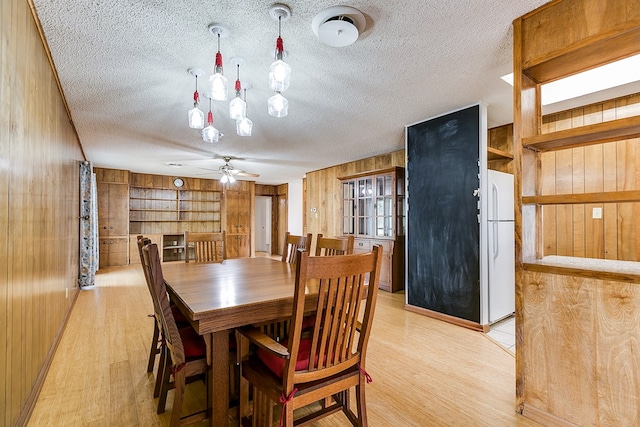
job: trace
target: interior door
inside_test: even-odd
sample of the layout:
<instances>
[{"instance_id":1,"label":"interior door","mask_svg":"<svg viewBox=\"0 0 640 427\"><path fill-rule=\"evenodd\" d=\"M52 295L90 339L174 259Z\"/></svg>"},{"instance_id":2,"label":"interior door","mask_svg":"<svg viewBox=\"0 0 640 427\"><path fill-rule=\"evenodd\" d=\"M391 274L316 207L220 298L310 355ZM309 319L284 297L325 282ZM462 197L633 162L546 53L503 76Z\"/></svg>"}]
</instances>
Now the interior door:
<instances>
[{"instance_id":1,"label":"interior door","mask_svg":"<svg viewBox=\"0 0 640 427\"><path fill-rule=\"evenodd\" d=\"M272 198L269 196L256 196L255 211L255 223L256 235L255 237L256 251L271 253L271 230L272 208Z\"/></svg>"},{"instance_id":2,"label":"interior door","mask_svg":"<svg viewBox=\"0 0 640 427\"><path fill-rule=\"evenodd\" d=\"M419 307L479 323L480 319L480 266L479 185L480 106L476 105L407 127L408 234L407 241L407 303Z\"/></svg>"}]
</instances>

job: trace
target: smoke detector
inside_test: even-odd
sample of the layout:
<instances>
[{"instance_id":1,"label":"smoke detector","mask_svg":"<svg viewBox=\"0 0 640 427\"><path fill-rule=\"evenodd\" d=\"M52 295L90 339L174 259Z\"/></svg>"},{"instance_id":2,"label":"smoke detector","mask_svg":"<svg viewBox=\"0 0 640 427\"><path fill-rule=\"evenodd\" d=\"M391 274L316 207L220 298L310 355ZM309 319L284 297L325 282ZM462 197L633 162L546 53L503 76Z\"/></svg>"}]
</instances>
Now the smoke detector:
<instances>
[{"instance_id":1,"label":"smoke detector","mask_svg":"<svg viewBox=\"0 0 640 427\"><path fill-rule=\"evenodd\" d=\"M363 31L366 25L366 20L363 14L359 10L349 6L335 6L326 9L318 13L312 20L312 28L317 37L324 43L333 47L344 47L352 44L358 39L360 31Z\"/></svg>"}]
</instances>

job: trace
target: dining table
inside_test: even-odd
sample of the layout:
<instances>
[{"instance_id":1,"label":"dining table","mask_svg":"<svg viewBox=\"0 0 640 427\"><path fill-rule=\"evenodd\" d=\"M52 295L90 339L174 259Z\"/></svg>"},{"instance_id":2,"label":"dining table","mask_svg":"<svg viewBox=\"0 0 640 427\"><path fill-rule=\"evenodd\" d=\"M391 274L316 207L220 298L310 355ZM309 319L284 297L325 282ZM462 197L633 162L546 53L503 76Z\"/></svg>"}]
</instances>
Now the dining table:
<instances>
[{"instance_id":1,"label":"dining table","mask_svg":"<svg viewBox=\"0 0 640 427\"><path fill-rule=\"evenodd\" d=\"M227 259L220 263L184 263L178 262L164 263L162 269L168 292L171 299L188 319L197 332L204 337L207 350L208 375L207 380L210 413L209 420L211 426L227 426L229 410L229 341L230 331L237 327L283 318L292 315L295 277L295 265L265 257ZM318 287L311 283L306 285L306 296L317 295ZM305 310L311 311L316 303L314 298L307 298Z\"/></svg>"}]
</instances>

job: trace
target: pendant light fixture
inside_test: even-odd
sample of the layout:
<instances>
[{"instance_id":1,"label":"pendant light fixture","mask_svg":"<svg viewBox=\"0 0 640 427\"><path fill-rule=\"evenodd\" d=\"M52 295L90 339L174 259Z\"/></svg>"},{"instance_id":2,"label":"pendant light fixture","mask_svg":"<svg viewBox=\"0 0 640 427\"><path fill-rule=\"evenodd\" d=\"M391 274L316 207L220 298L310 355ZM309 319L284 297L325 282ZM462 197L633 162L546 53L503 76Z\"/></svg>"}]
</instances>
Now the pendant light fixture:
<instances>
[{"instance_id":1,"label":"pendant light fixture","mask_svg":"<svg viewBox=\"0 0 640 427\"><path fill-rule=\"evenodd\" d=\"M245 65L244 59L240 58L231 58L231 62L236 64L237 68L237 78L235 83L235 87L236 97L232 99L229 105L229 114L231 119L236 120L240 119L246 115L246 102L242 98L242 93L241 95L242 87L241 82L239 77L239 73L240 65Z\"/></svg>"},{"instance_id":2,"label":"pendant light fixture","mask_svg":"<svg viewBox=\"0 0 640 427\"><path fill-rule=\"evenodd\" d=\"M268 99L268 111L271 116L278 117L284 117L288 115L288 100L279 92Z\"/></svg>"},{"instance_id":3,"label":"pendant light fixture","mask_svg":"<svg viewBox=\"0 0 640 427\"><path fill-rule=\"evenodd\" d=\"M278 22L278 37L276 41L275 60L271 65L269 71L269 82L271 90L278 92L284 92L289 86L290 82L291 68L284 60L285 54L283 44L283 40L281 36L281 23L289 18L291 14L290 8L283 4L276 4L271 7L269 12L271 17Z\"/></svg>"},{"instance_id":4,"label":"pendant light fixture","mask_svg":"<svg viewBox=\"0 0 640 427\"><path fill-rule=\"evenodd\" d=\"M208 27L210 32L216 36L217 36L217 44L218 50L215 59L214 73L209 78L209 92L213 100L226 101L228 96L227 79L223 74L223 65L222 56L220 50L220 39L222 36L226 37L229 33L229 29L217 24L213 24Z\"/></svg>"},{"instance_id":5,"label":"pendant light fixture","mask_svg":"<svg viewBox=\"0 0 640 427\"><path fill-rule=\"evenodd\" d=\"M244 94L245 108L244 115L236 121L236 128L238 136L251 136L252 128L253 125L251 120L246 116L246 94L247 88L244 89Z\"/></svg>"},{"instance_id":6,"label":"pendant light fixture","mask_svg":"<svg viewBox=\"0 0 640 427\"><path fill-rule=\"evenodd\" d=\"M194 103L194 108L188 111L188 122L190 128L201 129L204 127L204 113L198 108L199 98L199 94L197 88L197 82L198 76L202 74L202 71L197 69L189 69L188 71L191 75L195 76L196 85L195 86L195 91L193 95Z\"/></svg>"},{"instance_id":7,"label":"pendant light fixture","mask_svg":"<svg viewBox=\"0 0 640 427\"><path fill-rule=\"evenodd\" d=\"M211 143L219 141L220 134L218 130L213 126L213 116L211 108L211 97L209 97L209 109L207 123L209 125L202 130L202 135L203 141Z\"/></svg>"}]
</instances>

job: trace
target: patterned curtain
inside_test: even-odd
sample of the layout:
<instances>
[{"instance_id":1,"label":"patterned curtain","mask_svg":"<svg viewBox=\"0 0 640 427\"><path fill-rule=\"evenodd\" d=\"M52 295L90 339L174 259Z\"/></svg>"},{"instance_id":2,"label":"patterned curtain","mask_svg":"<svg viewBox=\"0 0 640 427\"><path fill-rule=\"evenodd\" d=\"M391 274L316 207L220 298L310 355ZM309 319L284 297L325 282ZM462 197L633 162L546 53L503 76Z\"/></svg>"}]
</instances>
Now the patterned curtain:
<instances>
[{"instance_id":1,"label":"patterned curtain","mask_svg":"<svg viewBox=\"0 0 640 427\"><path fill-rule=\"evenodd\" d=\"M80 198L81 203L80 212L80 256L79 277L78 281L80 287L86 287L95 285L95 274L98 268L99 263L98 242L97 187L95 174L93 172L91 162L86 161L80 163L80 189L81 193Z\"/></svg>"}]
</instances>

